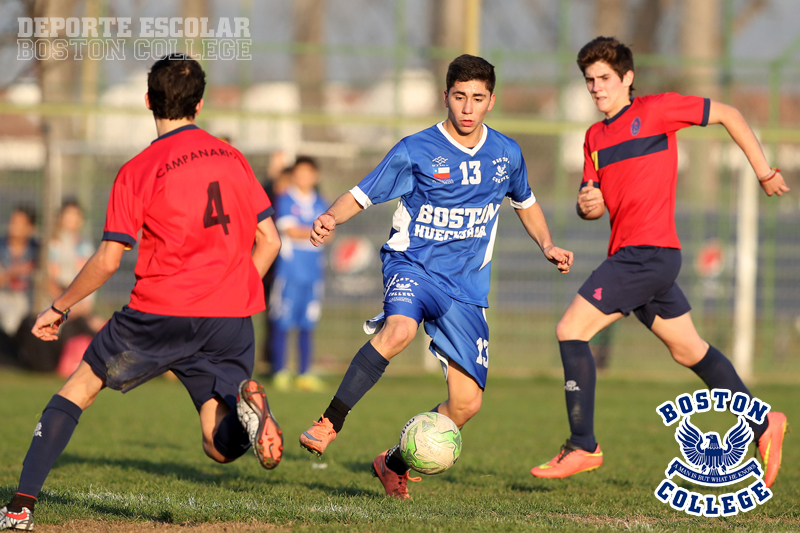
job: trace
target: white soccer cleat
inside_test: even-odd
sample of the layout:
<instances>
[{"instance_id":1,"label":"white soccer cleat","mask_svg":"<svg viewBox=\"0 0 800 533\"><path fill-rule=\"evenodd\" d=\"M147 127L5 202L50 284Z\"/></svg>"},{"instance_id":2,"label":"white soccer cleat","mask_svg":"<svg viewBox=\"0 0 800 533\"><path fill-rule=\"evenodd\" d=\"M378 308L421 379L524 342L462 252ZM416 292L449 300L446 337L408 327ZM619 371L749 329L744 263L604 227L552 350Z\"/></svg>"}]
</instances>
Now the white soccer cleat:
<instances>
[{"instance_id":1,"label":"white soccer cleat","mask_svg":"<svg viewBox=\"0 0 800 533\"><path fill-rule=\"evenodd\" d=\"M19 512L10 511L6 505L0 511L0 531L9 530L17 530L32 531L34 527L33 513L28 507L22 507Z\"/></svg>"}]
</instances>

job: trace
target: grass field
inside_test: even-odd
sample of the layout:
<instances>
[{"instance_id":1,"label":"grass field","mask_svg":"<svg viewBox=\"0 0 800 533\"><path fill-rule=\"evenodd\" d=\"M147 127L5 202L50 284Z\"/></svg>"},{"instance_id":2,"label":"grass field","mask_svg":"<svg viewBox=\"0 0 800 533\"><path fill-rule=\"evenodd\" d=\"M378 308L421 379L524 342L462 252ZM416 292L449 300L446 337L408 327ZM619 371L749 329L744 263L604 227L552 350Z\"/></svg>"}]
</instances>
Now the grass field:
<instances>
[{"instance_id":1,"label":"grass field","mask_svg":"<svg viewBox=\"0 0 800 533\"><path fill-rule=\"evenodd\" d=\"M800 529L800 448L795 435L788 434L781 474L773 487L774 497L762 506L731 518L692 518L657 501L653 494L669 461L680 453L673 436L675 426L665 428L655 412L656 405L701 387L699 381L661 383L600 378L596 422L606 461L601 469L566 480L553 481L534 479L529 468L552 457L567 436L562 385L555 379L490 378L482 412L463 429L464 449L457 466L440 476L423 476L423 482L411 485L412 499L406 503L385 498L379 482L368 472L373 457L395 443L402 424L415 413L427 410L444 398L442 379L387 376L351 413L344 431L321 460L300 449L296 439L327 404L339 377L330 378L330 393L270 393L270 403L285 433L284 460L275 471L263 471L250 454L230 465L219 465L207 459L201 451L199 423L190 401L180 384L158 379L124 395L106 390L83 416L72 440L48 479L36 510L37 531L135 531L139 529L209 531L313 530L332 531L463 531L604 530L647 531L726 530L787 531ZM0 376L0 415L3 421L3 436L0 440L0 499L6 502L15 489L23 459L41 409L62 384L57 378L3 372ZM789 385L759 385L753 394L786 412L790 421L800 420L800 388ZM722 434L734 424L731 414L696 414L691 420L704 431L715 430ZM692 491L721 494L730 491L687 486Z\"/></svg>"}]
</instances>

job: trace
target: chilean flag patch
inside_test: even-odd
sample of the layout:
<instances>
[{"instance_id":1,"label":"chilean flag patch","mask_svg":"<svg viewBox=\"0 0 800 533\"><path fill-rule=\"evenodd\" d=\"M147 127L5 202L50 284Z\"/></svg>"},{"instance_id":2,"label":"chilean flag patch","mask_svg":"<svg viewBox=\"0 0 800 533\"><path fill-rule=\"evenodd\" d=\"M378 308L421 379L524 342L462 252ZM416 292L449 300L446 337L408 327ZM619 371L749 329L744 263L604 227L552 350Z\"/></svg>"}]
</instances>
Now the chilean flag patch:
<instances>
[{"instance_id":1,"label":"chilean flag patch","mask_svg":"<svg viewBox=\"0 0 800 533\"><path fill-rule=\"evenodd\" d=\"M449 179L450 177L450 171L449 167L439 167L434 169L433 177L440 180Z\"/></svg>"}]
</instances>

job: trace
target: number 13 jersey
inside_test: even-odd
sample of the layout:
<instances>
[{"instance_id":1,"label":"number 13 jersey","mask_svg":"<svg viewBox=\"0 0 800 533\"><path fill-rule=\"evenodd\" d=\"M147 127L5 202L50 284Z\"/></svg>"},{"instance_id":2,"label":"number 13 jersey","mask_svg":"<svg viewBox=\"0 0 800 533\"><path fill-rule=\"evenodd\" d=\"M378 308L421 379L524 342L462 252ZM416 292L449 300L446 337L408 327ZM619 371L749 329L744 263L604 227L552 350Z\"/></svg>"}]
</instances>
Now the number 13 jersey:
<instances>
[{"instance_id":1,"label":"number 13 jersey","mask_svg":"<svg viewBox=\"0 0 800 533\"><path fill-rule=\"evenodd\" d=\"M103 239L124 243L129 250L135 245L140 231L141 237L135 271L136 279L129 306L141 312L173 316L214 317L247 317L265 309L263 285L251 257L257 224L275 212L270 201L243 155L229 145L193 125L174 130L160 137L121 168L114 183L109 201Z\"/></svg>"},{"instance_id":2,"label":"number 13 jersey","mask_svg":"<svg viewBox=\"0 0 800 533\"><path fill-rule=\"evenodd\" d=\"M443 122L403 139L392 149L378 166L350 191L363 208L399 197L399 203L393 217L393 226L388 240L380 250L384 269L408 265L422 272L452 298L487 308L490 282L490 266L496 233L499 208L504 198L509 197L513 208L528 208L536 201L528 183L526 166L519 147L515 141L484 125L482 137L476 146L468 148L455 141L444 128Z\"/></svg>"}]
</instances>

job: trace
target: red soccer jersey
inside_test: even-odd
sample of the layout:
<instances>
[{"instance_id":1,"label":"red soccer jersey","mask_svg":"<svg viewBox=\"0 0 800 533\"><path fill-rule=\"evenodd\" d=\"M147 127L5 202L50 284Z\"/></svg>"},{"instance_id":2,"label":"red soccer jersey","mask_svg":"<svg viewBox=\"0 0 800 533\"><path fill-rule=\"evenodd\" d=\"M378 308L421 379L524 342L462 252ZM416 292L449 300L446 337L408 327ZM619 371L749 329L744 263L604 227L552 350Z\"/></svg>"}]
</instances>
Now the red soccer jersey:
<instances>
[{"instance_id":1,"label":"red soccer jersey","mask_svg":"<svg viewBox=\"0 0 800 533\"><path fill-rule=\"evenodd\" d=\"M710 101L700 97L665 93L637 98L614 117L596 123L587 131L584 145L585 161L582 186L591 180L601 189L611 223L611 233L608 250L609 257L625 246L648 245L680 249L674 218L677 175L677 151L675 131L694 125L707 125Z\"/></svg>"},{"instance_id":2,"label":"red soccer jersey","mask_svg":"<svg viewBox=\"0 0 800 533\"><path fill-rule=\"evenodd\" d=\"M174 130L160 137L121 168L114 183L109 201L103 239L121 242L132 248L141 232L137 265L135 269L136 283L131 295L130 307L145 313L176 316L219 317L247 317L265 309L263 285L251 257L257 224L273 213L272 205L243 155L229 145L193 125Z\"/></svg>"}]
</instances>

